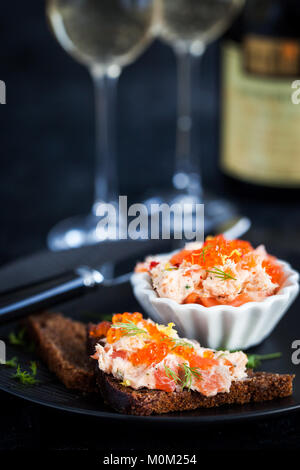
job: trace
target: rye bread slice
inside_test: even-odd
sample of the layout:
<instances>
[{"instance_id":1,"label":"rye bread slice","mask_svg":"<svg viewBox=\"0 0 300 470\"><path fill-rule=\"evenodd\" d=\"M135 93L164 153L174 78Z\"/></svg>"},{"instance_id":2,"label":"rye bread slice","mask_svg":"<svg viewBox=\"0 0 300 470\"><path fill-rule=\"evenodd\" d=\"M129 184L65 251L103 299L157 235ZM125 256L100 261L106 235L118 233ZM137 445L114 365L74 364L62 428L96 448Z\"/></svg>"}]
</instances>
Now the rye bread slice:
<instances>
[{"instance_id":1,"label":"rye bread slice","mask_svg":"<svg viewBox=\"0 0 300 470\"><path fill-rule=\"evenodd\" d=\"M43 313L37 315L31 316L26 319L26 326L29 334L36 343L38 353L52 372L54 372L67 388L78 390L84 392L92 392L97 391L95 380L95 370L93 361L88 357L86 350L86 325L80 322L69 319L58 313Z\"/></svg>"},{"instance_id":2,"label":"rye bread slice","mask_svg":"<svg viewBox=\"0 0 300 470\"><path fill-rule=\"evenodd\" d=\"M95 371L97 384L105 402L117 411L124 414L143 415L160 414L178 411L194 410L198 408L208 408L232 404L243 404L253 402L261 402L289 396L293 393L293 383L294 375L259 372L248 371L248 378L241 381L237 381L232 383L229 393L220 393L213 397L207 397L197 392L185 390L178 392L168 392L157 390L142 389L136 390L130 387L124 386L111 375L109 375L99 370L97 362L95 361ZM89 336L89 332L93 329L93 325L89 324L87 331L87 347L90 355L95 351L95 345L102 339Z\"/></svg>"},{"instance_id":3,"label":"rye bread slice","mask_svg":"<svg viewBox=\"0 0 300 470\"><path fill-rule=\"evenodd\" d=\"M119 412L124 414L141 415L162 414L177 411L181 411L194 410L198 408L208 408L231 404L243 404L253 402L259 402L272 400L277 398L286 397L292 394L292 384L294 376L286 374L284 375L272 373L260 372L249 372L248 378L241 381L233 382L230 389L229 393L220 393L213 397L207 397L197 392L185 390L178 392L166 392L158 390L151 390L145 389L135 390L130 387L123 386L112 376L104 373L98 369L97 374L97 384L105 402Z\"/></svg>"}]
</instances>

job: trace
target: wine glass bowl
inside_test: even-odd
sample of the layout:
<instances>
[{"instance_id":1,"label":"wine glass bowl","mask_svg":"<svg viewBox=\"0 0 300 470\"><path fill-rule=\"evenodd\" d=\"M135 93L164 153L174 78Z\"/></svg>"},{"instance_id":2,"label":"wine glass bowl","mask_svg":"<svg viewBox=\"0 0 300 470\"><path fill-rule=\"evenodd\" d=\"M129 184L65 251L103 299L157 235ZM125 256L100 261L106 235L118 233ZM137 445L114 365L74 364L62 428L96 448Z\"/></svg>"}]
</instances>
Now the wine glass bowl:
<instances>
[{"instance_id":1,"label":"wine glass bowl","mask_svg":"<svg viewBox=\"0 0 300 470\"><path fill-rule=\"evenodd\" d=\"M87 67L93 80L95 93L96 149L95 180L95 193L91 213L83 216L79 216L62 221L53 228L48 236L48 246L53 250L67 249L95 243L109 239L118 231L118 226L123 224L123 220L115 221L110 220L106 232L99 230L99 208L109 203L116 205L118 201L118 182L115 151L115 106L117 81L123 67L136 59L150 43L153 38L153 28L156 4L155 0L48 0L46 6L47 15L54 35L62 47L76 60Z\"/></svg>"},{"instance_id":2,"label":"wine glass bowl","mask_svg":"<svg viewBox=\"0 0 300 470\"><path fill-rule=\"evenodd\" d=\"M192 204L199 203L205 203L206 222L213 225L213 219L217 224L220 216L224 219L232 215L233 208L227 201L210 199L203 195L203 190L199 162L204 156L199 154L199 149L195 148L192 108L192 92L196 82L197 64L197 58L203 55L208 44L219 37L227 28L244 3L244 0L157 0L158 33L161 39L172 47L175 53L177 61L177 119L175 165L172 181L173 189L160 194L150 195L147 202L152 201L171 204L178 203L184 204L190 200Z\"/></svg>"},{"instance_id":3,"label":"wine glass bowl","mask_svg":"<svg viewBox=\"0 0 300 470\"><path fill-rule=\"evenodd\" d=\"M152 37L151 32L153 8L152 0L139 1L115 0L49 0L47 6L47 14L55 36L63 48L78 61L89 67L97 66L105 73L111 66L122 67L134 61L151 41Z\"/></svg>"},{"instance_id":4,"label":"wine glass bowl","mask_svg":"<svg viewBox=\"0 0 300 470\"><path fill-rule=\"evenodd\" d=\"M205 46L220 36L226 29L235 14L242 5L245 0L158 0L160 20L160 34L163 40L169 43L174 47L187 49L194 55L201 55L204 51Z\"/></svg>"}]
</instances>

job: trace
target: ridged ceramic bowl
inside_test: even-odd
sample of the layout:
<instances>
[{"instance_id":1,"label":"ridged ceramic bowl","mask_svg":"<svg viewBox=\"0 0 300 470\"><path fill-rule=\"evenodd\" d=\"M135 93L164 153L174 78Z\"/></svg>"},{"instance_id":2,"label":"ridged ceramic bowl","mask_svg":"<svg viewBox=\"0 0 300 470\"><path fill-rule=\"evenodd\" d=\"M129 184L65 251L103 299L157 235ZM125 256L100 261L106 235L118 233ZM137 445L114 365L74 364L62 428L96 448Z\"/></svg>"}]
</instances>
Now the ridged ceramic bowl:
<instances>
[{"instance_id":1,"label":"ridged ceramic bowl","mask_svg":"<svg viewBox=\"0 0 300 470\"><path fill-rule=\"evenodd\" d=\"M286 277L285 281L276 295L270 296L259 302L250 302L238 307L222 305L207 307L197 304L179 304L173 300L159 297L153 287L148 273L136 273L132 275L131 280L135 296L143 308L154 321L166 324L173 321L181 336L198 340L202 346L215 349L222 348L230 350L239 349L246 349L260 343L270 334L297 296L299 289L299 275L288 263L278 260L283 267Z\"/></svg>"}]
</instances>

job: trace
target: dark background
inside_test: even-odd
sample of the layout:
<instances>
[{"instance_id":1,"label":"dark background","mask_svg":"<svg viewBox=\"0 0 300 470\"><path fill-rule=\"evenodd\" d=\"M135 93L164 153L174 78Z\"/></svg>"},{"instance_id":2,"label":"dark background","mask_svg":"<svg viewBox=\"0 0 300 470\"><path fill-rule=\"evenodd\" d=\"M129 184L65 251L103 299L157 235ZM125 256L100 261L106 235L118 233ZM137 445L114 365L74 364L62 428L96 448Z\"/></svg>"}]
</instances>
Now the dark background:
<instances>
[{"instance_id":1,"label":"dark background","mask_svg":"<svg viewBox=\"0 0 300 470\"><path fill-rule=\"evenodd\" d=\"M89 211L93 200L94 131L92 84L87 71L64 52L49 32L44 15L44 2L12 0L1 2L0 29L0 79L5 81L7 89L7 104L0 107L0 141L1 145L0 180L0 264L45 247L46 234L54 224L64 218ZM295 414L227 428L197 429L184 430L185 439L180 439L177 432L119 428L117 434L108 424L43 408L0 393L0 449L82 449L103 450L116 449L137 451L145 448L145 441L153 449L165 450L207 449L299 449L300 435L299 415ZM120 79L118 102L118 161L121 187L119 192L137 199L150 187L168 187L173 169L175 134L175 98L176 72L174 55L168 46L155 42L138 61L125 69ZM199 71L193 99L196 135L202 157L201 165L205 187L219 194L223 194L225 186L217 165L218 159L220 52L219 43L209 47ZM241 212L251 217L254 223L249 238L255 245L263 241L271 252L292 262L295 268L300 268L300 254L299 243L300 227L299 206L292 196L286 196L284 202L257 198L250 192L236 200Z\"/></svg>"},{"instance_id":2,"label":"dark background","mask_svg":"<svg viewBox=\"0 0 300 470\"><path fill-rule=\"evenodd\" d=\"M7 89L7 104L0 107L0 131L1 153L0 183L1 220L0 247L0 257L3 261L45 246L45 235L55 223L67 217L89 212L93 201L94 135L94 100L92 84L88 71L68 56L53 37L46 22L43 2L11 0L1 3L0 32L0 79L5 81ZM170 184L174 160L176 105L176 65L174 55L170 48L157 41L133 64L125 68L120 78L117 109L117 137L120 193L133 196L136 200L151 187L166 187ZM217 188L215 176L217 153L216 130L217 126L218 46L212 45L209 49L199 70L194 93L195 132L203 153L204 182Z\"/></svg>"}]
</instances>

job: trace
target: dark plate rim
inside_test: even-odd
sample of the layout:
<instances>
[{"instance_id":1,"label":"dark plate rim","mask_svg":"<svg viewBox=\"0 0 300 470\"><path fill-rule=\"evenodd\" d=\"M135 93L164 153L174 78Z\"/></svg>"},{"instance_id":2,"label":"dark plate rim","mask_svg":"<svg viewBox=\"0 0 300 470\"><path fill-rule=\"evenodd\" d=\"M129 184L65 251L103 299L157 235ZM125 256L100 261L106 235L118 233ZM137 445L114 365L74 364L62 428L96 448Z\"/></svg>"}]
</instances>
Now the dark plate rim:
<instances>
[{"instance_id":1,"label":"dark plate rim","mask_svg":"<svg viewBox=\"0 0 300 470\"><path fill-rule=\"evenodd\" d=\"M300 403L292 405L280 407L275 407L270 409L253 411L241 412L226 415L204 416L182 416L174 415L174 417L170 416L161 415L143 416L129 415L111 411L112 412L90 410L82 408L78 408L71 406L61 405L47 401L37 399L26 396L20 392L14 390L10 390L0 385L0 390L24 400L54 409L82 415L92 416L96 418L122 420L143 422L166 423L176 422L192 424L204 424L217 423L258 419L262 417L267 417L276 415L289 413L298 409L300 409Z\"/></svg>"}]
</instances>

